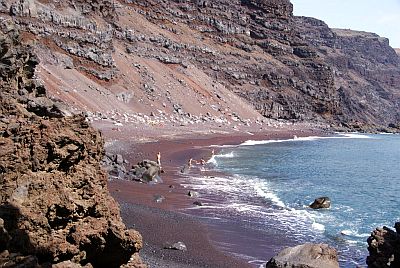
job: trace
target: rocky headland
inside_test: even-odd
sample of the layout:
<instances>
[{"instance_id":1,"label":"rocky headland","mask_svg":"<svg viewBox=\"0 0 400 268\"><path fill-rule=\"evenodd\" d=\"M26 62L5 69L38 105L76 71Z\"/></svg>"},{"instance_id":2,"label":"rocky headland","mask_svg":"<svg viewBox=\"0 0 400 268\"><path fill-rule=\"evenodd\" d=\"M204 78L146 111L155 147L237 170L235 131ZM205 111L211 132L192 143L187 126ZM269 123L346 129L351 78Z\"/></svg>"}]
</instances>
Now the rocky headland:
<instances>
[{"instance_id":1,"label":"rocky headland","mask_svg":"<svg viewBox=\"0 0 400 268\"><path fill-rule=\"evenodd\" d=\"M370 237L368 239L368 244L369 256L367 257L367 261L368 267L377 268L400 267L400 222L397 222L394 227L394 229L389 228L385 226L381 228L378 228L372 232Z\"/></svg>"},{"instance_id":2,"label":"rocky headland","mask_svg":"<svg viewBox=\"0 0 400 268\"><path fill-rule=\"evenodd\" d=\"M122 265L126 267L144 267L137 254L142 246L142 237L136 230L127 230L121 219L118 204L109 194L107 188L107 176L99 164L104 155L103 139L100 133L89 125L83 116L71 115L65 105L47 98L45 88L32 78L39 59L32 53L32 48L21 44L19 35L11 21L2 19L0 37L1 61L0 70L0 146L0 266L5 267L76 267L118 267Z\"/></svg>"}]
</instances>

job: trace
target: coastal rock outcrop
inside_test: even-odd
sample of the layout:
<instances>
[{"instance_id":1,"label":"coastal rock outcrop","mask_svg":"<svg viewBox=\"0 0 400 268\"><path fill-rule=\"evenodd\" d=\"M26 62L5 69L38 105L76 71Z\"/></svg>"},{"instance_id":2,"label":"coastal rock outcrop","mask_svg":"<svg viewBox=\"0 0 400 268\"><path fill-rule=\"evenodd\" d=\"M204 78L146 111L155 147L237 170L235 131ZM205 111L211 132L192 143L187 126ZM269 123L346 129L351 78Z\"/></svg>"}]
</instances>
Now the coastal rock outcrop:
<instances>
[{"instance_id":1,"label":"coastal rock outcrop","mask_svg":"<svg viewBox=\"0 0 400 268\"><path fill-rule=\"evenodd\" d=\"M313 209L330 208L331 204L331 201L329 197L318 197L320 198L316 198L312 204L309 207Z\"/></svg>"},{"instance_id":2,"label":"coastal rock outcrop","mask_svg":"<svg viewBox=\"0 0 400 268\"><path fill-rule=\"evenodd\" d=\"M296 247L287 248L283 250L269 261L266 265L266 268L283 268L287 267L296 268L339 268L338 258L336 249L333 248L325 244L303 244L305 245L294 246Z\"/></svg>"},{"instance_id":3,"label":"coastal rock outcrop","mask_svg":"<svg viewBox=\"0 0 400 268\"><path fill-rule=\"evenodd\" d=\"M104 154L103 139L100 133L88 125L83 116L72 116L65 107L61 107L57 102L46 97L46 89L36 81L34 71L39 61L30 47L21 44L21 39L11 20L1 19L0 24L0 148L0 265L13 263L19 267L36 267L40 265L57 265L54 267L67 267L66 263L79 267L117 267L124 265L143 267L137 253L142 247L142 237L136 230L127 230L121 219L118 204L109 194L107 188L107 176L99 164ZM26 8L32 8L32 5L24 5L22 13ZM32 9L29 14L36 14ZM30 3L35 1L20 1Z\"/></svg>"},{"instance_id":4,"label":"coastal rock outcrop","mask_svg":"<svg viewBox=\"0 0 400 268\"><path fill-rule=\"evenodd\" d=\"M400 267L400 222L395 223L395 230L391 229L387 227L379 228L373 231L367 241L368 245L369 256L367 258L367 263L368 267L373 268L379 268Z\"/></svg>"}]
</instances>

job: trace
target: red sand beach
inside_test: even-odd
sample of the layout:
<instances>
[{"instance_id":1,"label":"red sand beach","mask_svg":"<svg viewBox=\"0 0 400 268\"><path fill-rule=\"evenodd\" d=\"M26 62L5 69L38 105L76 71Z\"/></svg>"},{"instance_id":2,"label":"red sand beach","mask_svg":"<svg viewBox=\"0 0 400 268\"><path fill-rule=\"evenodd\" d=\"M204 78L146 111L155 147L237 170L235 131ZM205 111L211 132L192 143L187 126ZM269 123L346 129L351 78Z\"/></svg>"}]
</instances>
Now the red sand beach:
<instances>
[{"instance_id":1,"label":"red sand beach","mask_svg":"<svg viewBox=\"0 0 400 268\"><path fill-rule=\"evenodd\" d=\"M157 133L150 132L148 136L154 142L136 142L126 136L127 132L113 132L102 129L106 139L106 148L108 152L121 154L129 163L127 167L144 159L156 160L156 153L161 151L161 162L164 172L161 176L164 183L156 184L149 184L120 180L109 180L109 189L113 197L119 202L123 219L128 227L136 229L143 235L144 247L141 253L142 258L152 267L257 267L253 264L249 264L244 258L236 256L222 249L221 243L229 243L231 239L234 245L243 242L243 249L237 248L235 252L251 251L250 246L245 246L257 243L280 243L272 238L265 238L269 241L261 241L257 234L247 234L233 224L213 222L205 223L192 209L189 214L185 208L194 207L193 202L197 200L188 196L189 190L180 185L181 181L180 170L187 162L191 158L198 160L202 158L208 160L211 156L211 145L239 144L247 140L287 139L294 137L322 135L321 131L317 129L294 129L282 128L264 132L252 133L216 134L200 135L192 134L157 140ZM166 243L172 243L183 241L187 247L187 252L162 249ZM162 196L166 199L159 203L155 201L155 196ZM265 252L265 260L272 256L277 252ZM197 173L199 168L193 167L190 172Z\"/></svg>"}]
</instances>

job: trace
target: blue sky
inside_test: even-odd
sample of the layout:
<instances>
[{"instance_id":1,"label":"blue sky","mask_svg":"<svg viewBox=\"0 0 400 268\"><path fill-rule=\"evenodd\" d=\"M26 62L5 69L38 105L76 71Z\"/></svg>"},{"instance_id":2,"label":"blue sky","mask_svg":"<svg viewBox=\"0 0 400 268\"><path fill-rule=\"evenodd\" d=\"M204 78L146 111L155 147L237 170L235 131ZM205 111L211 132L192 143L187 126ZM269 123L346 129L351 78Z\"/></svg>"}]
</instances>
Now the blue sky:
<instances>
[{"instance_id":1,"label":"blue sky","mask_svg":"<svg viewBox=\"0 0 400 268\"><path fill-rule=\"evenodd\" d=\"M358 30L377 33L378 35L389 38L391 47L400 48L400 0L291 0L294 6L294 14L300 16L308 16L317 18L323 20L332 28L338 28Z\"/></svg>"}]
</instances>

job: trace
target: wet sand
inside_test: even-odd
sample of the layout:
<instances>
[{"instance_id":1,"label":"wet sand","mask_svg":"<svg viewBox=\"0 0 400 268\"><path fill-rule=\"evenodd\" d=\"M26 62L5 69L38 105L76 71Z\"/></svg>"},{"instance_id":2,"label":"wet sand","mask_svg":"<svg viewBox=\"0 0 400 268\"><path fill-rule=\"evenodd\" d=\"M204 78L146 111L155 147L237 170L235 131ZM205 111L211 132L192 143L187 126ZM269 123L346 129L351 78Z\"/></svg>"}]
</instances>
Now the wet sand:
<instances>
[{"instance_id":1,"label":"wet sand","mask_svg":"<svg viewBox=\"0 0 400 268\"><path fill-rule=\"evenodd\" d=\"M261 263L273 256L277 252L272 252L274 248L278 247L284 237L275 238L259 232L246 229L232 221L222 221L202 218L201 210L187 210L196 206L192 203L198 199L187 196L190 190L181 186L182 178L180 171L190 158L198 160L203 157L207 161L211 156L211 145L239 144L247 140L285 139L304 136L323 135L320 130L311 130L293 131L285 129L252 135L248 134L228 135L218 135L202 137L189 136L177 139L163 140L147 143L138 143L122 139L115 141L106 149L112 153L122 154L129 161L129 166L145 159L155 160L157 152L161 152L161 162L164 172L161 176L164 182L152 185L120 180L113 180L109 182L109 189L113 197L119 202L123 219L129 228L134 228L142 234L144 242L144 247L141 253L142 258L152 267L258 267L259 263L249 264L246 255L263 256ZM187 252L163 249L165 243L173 243L180 241L184 242L188 248ZM190 169L189 174L197 175L200 165L195 165ZM159 203L154 200L158 196L162 196L166 199ZM218 202L218 196L211 197L211 202ZM258 245L262 245L262 251L257 252ZM235 256L231 253L244 253ZM268 252L264 252L266 248Z\"/></svg>"}]
</instances>

